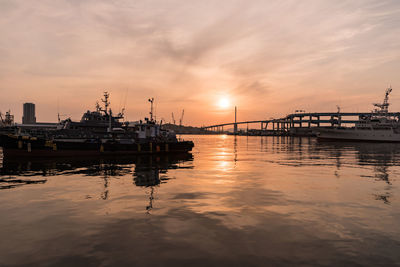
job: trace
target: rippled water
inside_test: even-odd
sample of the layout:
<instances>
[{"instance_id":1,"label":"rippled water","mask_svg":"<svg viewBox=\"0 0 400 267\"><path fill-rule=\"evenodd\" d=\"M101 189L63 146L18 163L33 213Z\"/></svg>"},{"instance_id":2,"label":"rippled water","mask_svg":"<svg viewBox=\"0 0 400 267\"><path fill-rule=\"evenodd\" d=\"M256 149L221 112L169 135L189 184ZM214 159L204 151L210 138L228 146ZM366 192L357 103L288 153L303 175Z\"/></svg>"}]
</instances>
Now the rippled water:
<instances>
[{"instance_id":1,"label":"rippled water","mask_svg":"<svg viewBox=\"0 0 400 267\"><path fill-rule=\"evenodd\" d=\"M195 141L193 154L164 157L151 157L49 160L28 162L17 159L4 159L0 166L0 265L106 266L110 265L171 266L253 266L318 265L342 266L347 265L389 266L400 264L400 197L399 180L400 144L348 143L318 143L315 139L280 137L184 136Z\"/></svg>"}]
</instances>

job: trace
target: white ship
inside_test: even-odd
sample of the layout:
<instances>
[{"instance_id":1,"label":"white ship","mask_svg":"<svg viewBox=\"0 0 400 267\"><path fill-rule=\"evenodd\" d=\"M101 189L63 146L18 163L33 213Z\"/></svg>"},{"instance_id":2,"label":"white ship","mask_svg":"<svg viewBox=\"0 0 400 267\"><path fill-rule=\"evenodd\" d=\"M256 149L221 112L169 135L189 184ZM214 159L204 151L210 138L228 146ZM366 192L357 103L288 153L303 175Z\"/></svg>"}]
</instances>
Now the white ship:
<instances>
[{"instance_id":1,"label":"white ship","mask_svg":"<svg viewBox=\"0 0 400 267\"><path fill-rule=\"evenodd\" d=\"M338 126L330 128L320 128L316 134L318 139L325 140L371 141L378 142L400 142L400 125L399 118L391 116L388 113L389 102L388 101L392 89L390 86L386 91L384 100L382 104L373 104L375 108L370 115L361 117L354 127L343 127L339 124Z\"/></svg>"}]
</instances>

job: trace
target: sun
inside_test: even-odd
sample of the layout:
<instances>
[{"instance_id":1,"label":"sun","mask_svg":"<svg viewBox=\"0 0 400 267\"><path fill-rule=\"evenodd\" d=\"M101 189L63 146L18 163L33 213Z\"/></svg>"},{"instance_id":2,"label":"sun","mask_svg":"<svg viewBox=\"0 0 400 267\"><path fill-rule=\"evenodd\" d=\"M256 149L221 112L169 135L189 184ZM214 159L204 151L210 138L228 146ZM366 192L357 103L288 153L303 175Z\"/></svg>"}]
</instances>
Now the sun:
<instances>
[{"instance_id":1,"label":"sun","mask_svg":"<svg viewBox=\"0 0 400 267\"><path fill-rule=\"evenodd\" d=\"M218 106L221 108L228 108L230 104L230 102L228 98L224 97L225 98L221 98L218 103Z\"/></svg>"}]
</instances>

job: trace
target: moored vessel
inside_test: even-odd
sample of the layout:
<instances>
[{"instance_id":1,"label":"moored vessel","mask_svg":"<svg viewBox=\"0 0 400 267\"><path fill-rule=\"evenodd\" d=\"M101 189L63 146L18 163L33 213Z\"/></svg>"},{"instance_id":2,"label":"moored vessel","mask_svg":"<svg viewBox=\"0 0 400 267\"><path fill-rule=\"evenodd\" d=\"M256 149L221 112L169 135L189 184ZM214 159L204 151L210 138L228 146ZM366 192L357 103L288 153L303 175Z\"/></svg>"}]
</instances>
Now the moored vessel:
<instances>
[{"instance_id":1,"label":"moored vessel","mask_svg":"<svg viewBox=\"0 0 400 267\"><path fill-rule=\"evenodd\" d=\"M187 152L191 151L194 145L192 141L188 141L178 140L174 132L163 129L162 122L157 122L153 117L153 103L154 99L149 99L151 105L150 118L135 122L127 122L121 121L124 117L124 110L114 116L110 107L109 95L106 91L102 100L103 104L102 108L97 102L95 111L86 111L79 122L68 119L61 121L52 129L36 127L25 128L17 125L11 125L0 128L0 145L3 149L3 153L5 157L17 156L20 157L49 157L84 155L90 156L97 155L110 155L121 154L125 155L134 154L157 154L166 153Z\"/></svg>"},{"instance_id":2,"label":"moored vessel","mask_svg":"<svg viewBox=\"0 0 400 267\"><path fill-rule=\"evenodd\" d=\"M383 103L372 104L376 107L375 108L370 115L364 116L360 116L359 120L354 127L342 127L339 122L338 126L327 128L319 128L316 134L319 140L331 140L354 141L388 142L400 142L400 123L398 117L391 116L388 114L389 102L389 95L392 90L391 86L386 90Z\"/></svg>"}]
</instances>

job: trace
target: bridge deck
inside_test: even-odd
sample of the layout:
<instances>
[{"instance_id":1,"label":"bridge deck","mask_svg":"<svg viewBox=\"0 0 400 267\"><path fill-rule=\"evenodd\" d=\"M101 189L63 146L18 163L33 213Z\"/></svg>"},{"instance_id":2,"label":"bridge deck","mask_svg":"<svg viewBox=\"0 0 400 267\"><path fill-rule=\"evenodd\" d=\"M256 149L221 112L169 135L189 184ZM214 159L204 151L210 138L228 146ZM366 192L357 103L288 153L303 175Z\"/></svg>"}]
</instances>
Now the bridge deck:
<instances>
[{"instance_id":1,"label":"bridge deck","mask_svg":"<svg viewBox=\"0 0 400 267\"><path fill-rule=\"evenodd\" d=\"M371 115L371 112L350 112L346 113L328 112L323 112L319 113L298 113L290 114L285 117L276 119L247 121L233 122L213 125L202 127L202 129L207 129L227 126L231 126L245 124L263 123L267 124L272 123L291 123L298 124L302 123L305 124L309 123L314 124L333 123L331 119L317 119L320 117L324 117L328 116L337 118L338 116L343 117L366 116ZM389 112L388 115L400 118L400 112ZM341 123L355 123L359 120L343 120L342 118ZM302 119L305 117L309 117L309 119Z\"/></svg>"}]
</instances>

